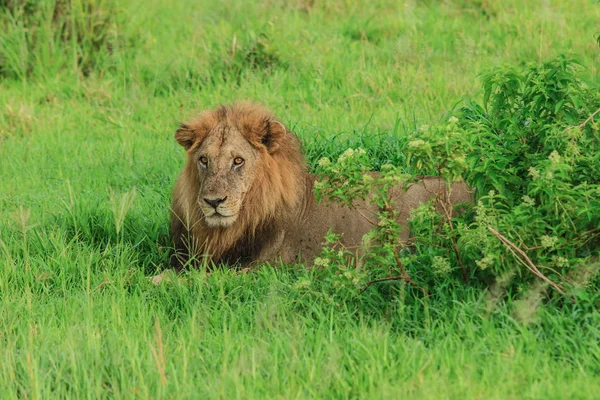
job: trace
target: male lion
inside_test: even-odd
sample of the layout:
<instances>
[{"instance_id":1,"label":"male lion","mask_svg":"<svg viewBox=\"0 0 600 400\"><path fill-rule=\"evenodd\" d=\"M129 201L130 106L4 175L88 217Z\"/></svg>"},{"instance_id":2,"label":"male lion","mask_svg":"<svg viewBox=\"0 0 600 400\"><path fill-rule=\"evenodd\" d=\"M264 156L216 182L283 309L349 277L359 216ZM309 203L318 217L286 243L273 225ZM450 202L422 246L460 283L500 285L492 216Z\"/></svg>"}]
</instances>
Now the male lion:
<instances>
[{"instance_id":1,"label":"male lion","mask_svg":"<svg viewBox=\"0 0 600 400\"><path fill-rule=\"evenodd\" d=\"M302 260L309 263L321 252L323 239L330 228L337 233L343 233L342 244L348 247L359 247L362 236L374 227L363 214L366 210L377 212L373 206L365 202L358 202L353 209L335 204L317 203L313 194L314 176L308 173L299 140L265 108L255 104L243 103L232 106L221 106L215 110L205 111L189 122L181 125L175 134L176 141L187 150L187 162L173 190L171 222L171 233L175 250L171 257L172 266L179 271L192 257L196 260L247 266L252 263L275 262L291 263ZM455 184L450 192L440 178L427 178L408 186L406 191L399 188L392 193L400 222L404 227L412 209L436 196L450 196L450 203L471 201L471 193L463 183ZM408 240L409 231L404 229L401 240Z\"/></svg>"}]
</instances>

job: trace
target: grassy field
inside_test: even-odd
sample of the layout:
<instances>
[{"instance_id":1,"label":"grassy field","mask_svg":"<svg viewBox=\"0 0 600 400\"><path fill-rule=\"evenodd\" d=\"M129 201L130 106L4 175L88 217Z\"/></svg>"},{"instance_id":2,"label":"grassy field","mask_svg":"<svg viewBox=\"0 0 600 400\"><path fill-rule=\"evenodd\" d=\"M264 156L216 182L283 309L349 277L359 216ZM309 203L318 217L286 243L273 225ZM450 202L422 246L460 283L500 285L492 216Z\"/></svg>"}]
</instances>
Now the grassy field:
<instances>
[{"instance_id":1,"label":"grassy field","mask_svg":"<svg viewBox=\"0 0 600 400\"><path fill-rule=\"evenodd\" d=\"M299 267L266 267L245 275L225 270L190 273L188 282L154 286L145 279L165 266L168 255L168 213L170 190L184 162L183 152L172 137L178 122L207 107L240 99L255 99L267 105L302 138L310 162L338 154L353 144L377 149L381 162L402 163L403 137L416 127L437 122L463 99L481 97L478 75L498 65L518 65L573 51L590 85L598 85L600 4L591 0L549 0L488 2L479 0L415 1L246 1L234 2L130 0L120 2L107 26L113 45L90 52L95 45L51 36L47 21L40 22L35 38L23 16L5 17L0 34L0 301L0 399L97 398L443 398L463 399L528 398L536 399L597 398L600 388L600 315L597 310L600 299L583 304L555 301L539 307L507 298L491 308L485 287L441 285L427 298L414 296L408 288L390 302L375 289L342 306L322 293L315 273Z\"/></svg>"}]
</instances>

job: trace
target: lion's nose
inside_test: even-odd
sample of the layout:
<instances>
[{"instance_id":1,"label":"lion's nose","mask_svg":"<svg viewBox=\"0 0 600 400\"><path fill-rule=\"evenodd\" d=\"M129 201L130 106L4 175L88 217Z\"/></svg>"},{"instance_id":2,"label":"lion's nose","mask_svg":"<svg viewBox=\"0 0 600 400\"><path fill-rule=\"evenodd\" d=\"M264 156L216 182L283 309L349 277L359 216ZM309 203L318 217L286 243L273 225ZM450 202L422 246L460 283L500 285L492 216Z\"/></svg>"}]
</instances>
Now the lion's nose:
<instances>
[{"instance_id":1,"label":"lion's nose","mask_svg":"<svg viewBox=\"0 0 600 400\"><path fill-rule=\"evenodd\" d=\"M213 199L204 198L204 201L211 206L216 209L217 207L227 199L227 196L224 196L226 197Z\"/></svg>"}]
</instances>

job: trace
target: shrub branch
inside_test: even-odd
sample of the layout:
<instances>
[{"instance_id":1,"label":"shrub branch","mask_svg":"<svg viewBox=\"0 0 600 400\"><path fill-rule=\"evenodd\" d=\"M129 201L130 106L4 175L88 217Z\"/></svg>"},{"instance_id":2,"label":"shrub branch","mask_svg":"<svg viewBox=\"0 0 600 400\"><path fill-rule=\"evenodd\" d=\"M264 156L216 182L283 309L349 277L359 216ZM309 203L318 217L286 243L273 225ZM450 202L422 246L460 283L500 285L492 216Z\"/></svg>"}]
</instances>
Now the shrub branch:
<instances>
[{"instance_id":1,"label":"shrub branch","mask_svg":"<svg viewBox=\"0 0 600 400\"><path fill-rule=\"evenodd\" d=\"M566 292L558 285L545 276L537 267L531 260L526 253L504 236L495 230L490 226L488 226L488 230L500 240L509 250L515 257L519 263L520 263L530 270L532 273L547 283L560 293L566 296Z\"/></svg>"},{"instance_id":2,"label":"shrub branch","mask_svg":"<svg viewBox=\"0 0 600 400\"><path fill-rule=\"evenodd\" d=\"M396 281L400 280L406 283L423 291L426 296L428 293L427 289L422 287L413 281L411 279L408 273L404 267L399 254L398 250L397 245L393 245L393 252L396 263L401 272L401 275L382 278L372 280L366 283L365 287L359 292L359 295L366 291L371 285L377 283L387 281Z\"/></svg>"},{"instance_id":3,"label":"shrub branch","mask_svg":"<svg viewBox=\"0 0 600 400\"><path fill-rule=\"evenodd\" d=\"M594 112L582 123L578 126L581 129L585 127L594 117L596 115L600 112L600 108L599 108Z\"/></svg>"},{"instance_id":4,"label":"shrub branch","mask_svg":"<svg viewBox=\"0 0 600 400\"><path fill-rule=\"evenodd\" d=\"M466 269L462 261L458 247L455 235L451 215L451 211L449 211L445 204L442 200L438 198L438 202L441 206L443 210L450 229L452 233L451 238L454 253L461 268L465 282L468 283L468 274ZM448 194L448 204L449 202L449 198L450 194ZM449 204L451 210L453 205Z\"/></svg>"}]
</instances>

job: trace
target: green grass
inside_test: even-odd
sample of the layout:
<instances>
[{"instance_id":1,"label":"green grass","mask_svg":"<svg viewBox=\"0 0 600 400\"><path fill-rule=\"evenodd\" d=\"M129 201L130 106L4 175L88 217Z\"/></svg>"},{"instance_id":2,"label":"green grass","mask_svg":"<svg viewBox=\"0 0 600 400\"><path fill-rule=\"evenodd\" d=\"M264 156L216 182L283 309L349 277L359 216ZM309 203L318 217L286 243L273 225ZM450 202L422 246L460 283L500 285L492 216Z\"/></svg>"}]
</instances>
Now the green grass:
<instances>
[{"instance_id":1,"label":"green grass","mask_svg":"<svg viewBox=\"0 0 600 400\"><path fill-rule=\"evenodd\" d=\"M484 287L442 285L427 299L397 284L394 299L374 287L352 302L340 305L326 294L315 274L300 267L262 269L244 276L228 271L190 273L189 282L153 286L145 278L165 266L168 252L168 212L170 189L185 160L172 135L178 122L214 104L248 98L262 101L302 138L311 164L323 155L334 156L349 146L365 146L381 162L402 163L406 133L421 125L439 122L462 98L481 96L477 75L499 65L538 61L572 50L584 67L589 85L599 85L597 34L600 5L589 0L483 2L475 0L429 1L319 2L245 1L232 4L130 0L119 5L115 29L118 46L96 58L96 67L82 75L76 64L77 44L38 37L39 48L26 48L18 30L0 29L0 47L36 66L18 75L4 68L15 59L0 58L0 169L0 398L8 398L557 398L595 398L600 391L600 299L596 288L590 289L591 300L583 305L553 301L537 308L505 297L492 309ZM126 194L134 196L128 208Z\"/></svg>"}]
</instances>

